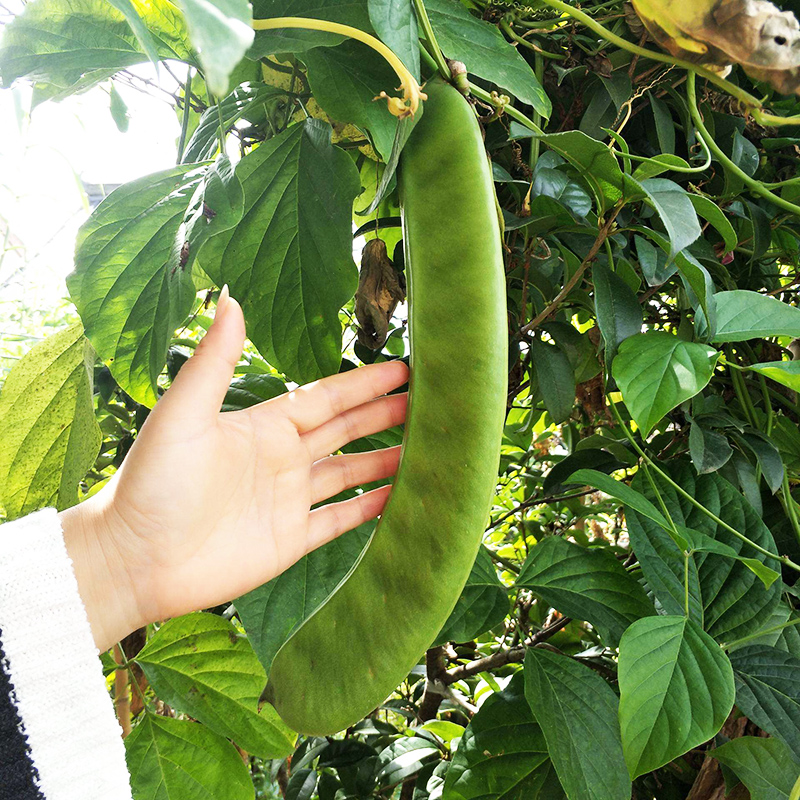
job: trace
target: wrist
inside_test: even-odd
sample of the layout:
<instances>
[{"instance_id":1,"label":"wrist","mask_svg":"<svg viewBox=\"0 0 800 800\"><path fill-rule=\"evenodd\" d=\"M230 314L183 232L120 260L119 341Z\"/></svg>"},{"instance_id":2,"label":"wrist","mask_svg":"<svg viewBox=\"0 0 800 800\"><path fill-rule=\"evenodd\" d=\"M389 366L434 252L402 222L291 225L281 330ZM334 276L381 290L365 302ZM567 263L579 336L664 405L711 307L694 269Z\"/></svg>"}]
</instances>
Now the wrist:
<instances>
[{"instance_id":1,"label":"wrist","mask_svg":"<svg viewBox=\"0 0 800 800\"><path fill-rule=\"evenodd\" d=\"M79 592L86 611L96 646L102 653L144 623L139 618L137 605L129 576L116 544L113 528L108 521L111 511L102 492L90 499L59 514L67 552L72 561Z\"/></svg>"}]
</instances>

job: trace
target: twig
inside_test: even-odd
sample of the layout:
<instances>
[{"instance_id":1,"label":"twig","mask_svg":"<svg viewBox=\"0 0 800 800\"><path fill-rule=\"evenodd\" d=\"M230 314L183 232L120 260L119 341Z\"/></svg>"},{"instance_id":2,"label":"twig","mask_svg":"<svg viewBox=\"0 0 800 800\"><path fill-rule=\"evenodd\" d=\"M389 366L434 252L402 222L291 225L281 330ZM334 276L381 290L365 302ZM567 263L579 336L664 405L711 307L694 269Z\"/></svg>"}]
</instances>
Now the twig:
<instances>
[{"instance_id":1,"label":"twig","mask_svg":"<svg viewBox=\"0 0 800 800\"><path fill-rule=\"evenodd\" d=\"M593 245L574 274L552 302L535 318L520 329L521 335L535 329L551 315L561 304L566 297L579 282L587 268L592 263L611 231L617 216L622 209L621 205L614 208L606 221L600 229Z\"/></svg>"}]
</instances>

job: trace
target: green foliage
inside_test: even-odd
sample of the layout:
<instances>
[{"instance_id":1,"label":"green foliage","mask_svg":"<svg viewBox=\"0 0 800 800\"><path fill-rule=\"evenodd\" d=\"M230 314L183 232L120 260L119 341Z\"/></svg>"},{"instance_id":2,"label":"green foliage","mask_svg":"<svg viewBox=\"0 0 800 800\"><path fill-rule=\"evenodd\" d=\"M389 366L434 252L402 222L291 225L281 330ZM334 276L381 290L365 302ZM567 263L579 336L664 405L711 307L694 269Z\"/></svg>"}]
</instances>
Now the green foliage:
<instances>
[{"instance_id":1,"label":"green foliage","mask_svg":"<svg viewBox=\"0 0 800 800\"><path fill-rule=\"evenodd\" d=\"M684 616L659 616L640 620L630 626L620 642L619 673L620 698L619 714L625 758L632 778L657 769L698 744L709 740L721 727L731 710L734 700L733 672L728 659L708 634L693 620Z\"/></svg>"},{"instance_id":2,"label":"green foliage","mask_svg":"<svg viewBox=\"0 0 800 800\"><path fill-rule=\"evenodd\" d=\"M136 657L158 695L173 707L203 723L216 732L233 740L242 748L263 758L279 758L292 752L296 737L281 721L271 706L258 707L258 698L266 676L249 643L230 622L213 615L197 613L166 622Z\"/></svg>"},{"instance_id":3,"label":"green foliage","mask_svg":"<svg viewBox=\"0 0 800 800\"><path fill-rule=\"evenodd\" d=\"M428 112L398 121L375 96L394 93L398 78L375 52L336 33L290 29L251 32L249 4L236 0L34 0L4 29L0 45L2 83L32 82L34 105L106 84L110 114L123 131L132 113L116 88L122 69L151 60L191 67L191 112L177 94L183 130L174 167L125 184L102 202L80 229L68 290L82 321L37 345L10 369L0 394L0 499L5 520L48 505L64 508L101 489L121 464L151 408L211 323L208 308L225 282L244 308L249 341L222 407L227 414L266 401L307 380L409 353L408 327L414 332L415 381L422 375L440 429L460 428L457 404L435 402L446 387L460 403L481 401L495 372L509 383L503 445L474 458L466 448L424 447L414 501L426 496L440 471L491 472L499 461L495 499L479 551L441 540L445 524L459 530L464 497L441 498L407 521L398 552L380 559L380 579L332 619L319 613L354 568L376 527L370 522L307 555L280 576L226 605L150 627L142 651L126 654L143 696L126 746L136 798L293 798L307 800L629 800L699 799L717 758L732 796L747 789L754 800L796 800L800 770L800 636L797 575L800 570L800 368L797 359L800 219L796 125L800 104L737 71L728 80L668 63L653 42L644 42L622 2L524 4L497 0L256 0L252 17L302 16L345 23L380 37L429 88L444 57L465 62L472 103L426 163L416 234L409 230L403 171ZM397 307L384 349L367 352L357 340L353 230L362 226L366 238L382 237L399 273L425 250L448 284L446 292L412 274L411 308ZM316 616L305 652L284 666L283 686L315 695L320 717L347 700L348 680L371 668L395 676L344 735L297 737L259 697L279 651ZM497 215L504 223L505 294L453 254L484 247ZM483 158L491 221L455 212ZM400 444L402 431L392 430L347 445L351 453ZM490 341L479 305L491 300L508 330ZM456 133L480 118L471 158L455 151ZM333 648L315 678L299 675L323 642ZM398 653L413 635L420 640L401 667ZM393 599L390 615L373 613L384 592ZM358 631L345 647L333 624ZM438 620L421 642L422 617ZM423 306L432 316L413 330ZM446 593L452 614L435 606ZM707 792L722 795L722 777Z\"/></svg>"},{"instance_id":4,"label":"green foliage","mask_svg":"<svg viewBox=\"0 0 800 800\"><path fill-rule=\"evenodd\" d=\"M566 657L556 655L546 650L531 648L525 656L525 696L543 733L555 771L568 798L585 798L589 800L628 800L632 786L625 772L617 714L618 699L605 681L588 667Z\"/></svg>"},{"instance_id":5,"label":"green foliage","mask_svg":"<svg viewBox=\"0 0 800 800\"><path fill-rule=\"evenodd\" d=\"M78 498L78 485L96 458L101 442L101 432L95 419L92 401L92 368L95 357L79 323L48 338L30 350L8 375L0 395L0 498L8 518L12 519L48 505L62 509L74 505Z\"/></svg>"}]
</instances>

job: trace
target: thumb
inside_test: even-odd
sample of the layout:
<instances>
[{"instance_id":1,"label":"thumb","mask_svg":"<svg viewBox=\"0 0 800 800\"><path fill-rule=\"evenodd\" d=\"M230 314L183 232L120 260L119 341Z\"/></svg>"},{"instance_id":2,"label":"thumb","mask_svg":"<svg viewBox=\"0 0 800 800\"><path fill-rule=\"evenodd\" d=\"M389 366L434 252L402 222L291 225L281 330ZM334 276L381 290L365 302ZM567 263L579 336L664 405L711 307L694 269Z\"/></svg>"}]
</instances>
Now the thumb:
<instances>
[{"instance_id":1,"label":"thumb","mask_svg":"<svg viewBox=\"0 0 800 800\"><path fill-rule=\"evenodd\" d=\"M158 403L166 411L178 407L182 416L215 416L219 412L244 346L245 328L243 313L237 301L231 298L227 284L221 290L217 304L214 322L192 355L181 368L170 388Z\"/></svg>"}]
</instances>

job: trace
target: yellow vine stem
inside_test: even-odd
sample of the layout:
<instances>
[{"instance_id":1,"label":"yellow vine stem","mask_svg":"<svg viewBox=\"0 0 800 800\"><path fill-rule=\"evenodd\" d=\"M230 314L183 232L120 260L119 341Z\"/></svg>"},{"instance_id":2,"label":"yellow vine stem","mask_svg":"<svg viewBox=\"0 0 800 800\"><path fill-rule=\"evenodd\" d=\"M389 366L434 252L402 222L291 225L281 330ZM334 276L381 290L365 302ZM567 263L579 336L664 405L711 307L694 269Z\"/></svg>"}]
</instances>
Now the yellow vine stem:
<instances>
[{"instance_id":1,"label":"yellow vine stem","mask_svg":"<svg viewBox=\"0 0 800 800\"><path fill-rule=\"evenodd\" d=\"M270 30L290 28L323 31L346 36L362 42L380 54L394 70L401 82L399 89L403 91L403 98L392 97L383 92L374 99L387 99L389 112L401 119L415 114L421 100L427 99L416 80L395 53L382 42L369 34L356 28L339 23L323 20L299 17L278 17L270 19L254 19L252 25L255 30Z\"/></svg>"}]
</instances>

